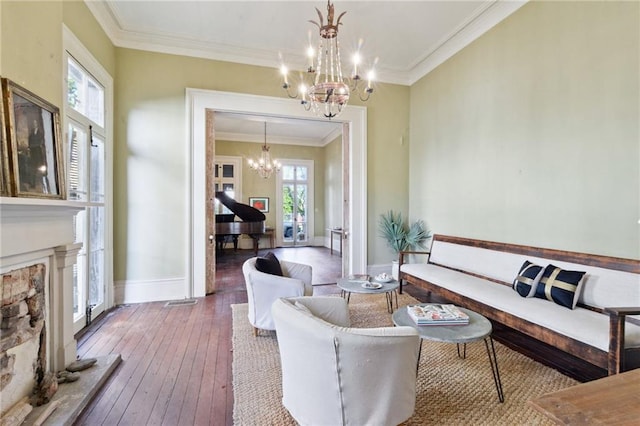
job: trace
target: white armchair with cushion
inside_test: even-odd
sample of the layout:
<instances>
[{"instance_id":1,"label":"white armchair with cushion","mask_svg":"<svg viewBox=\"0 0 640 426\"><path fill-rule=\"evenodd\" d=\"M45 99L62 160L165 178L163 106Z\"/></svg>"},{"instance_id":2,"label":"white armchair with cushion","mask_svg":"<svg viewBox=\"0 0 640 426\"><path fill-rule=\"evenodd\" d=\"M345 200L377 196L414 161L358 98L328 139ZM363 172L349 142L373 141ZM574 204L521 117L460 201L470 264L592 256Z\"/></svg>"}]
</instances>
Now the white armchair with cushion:
<instances>
[{"instance_id":1,"label":"white armchair with cushion","mask_svg":"<svg viewBox=\"0 0 640 426\"><path fill-rule=\"evenodd\" d=\"M348 305L344 299L337 297L316 297L277 299L272 308L281 359L282 373L283 404L298 423L304 425L396 425L408 419L414 413L416 393L416 370L420 341L416 329L408 327L350 328Z\"/></svg>"},{"instance_id":2,"label":"white armchair with cushion","mask_svg":"<svg viewBox=\"0 0 640 426\"><path fill-rule=\"evenodd\" d=\"M313 292L312 281L312 266L283 260L278 262L283 276L262 272L256 268L257 256L247 260L243 265L243 272L246 285L248 301L248 315L249 321L254 328L254 334L257 334L258 329L269 330L274 330L275 326L271 314L271 306L275 300L282 297L311 296Z\"/></svg>"}]
</instances>

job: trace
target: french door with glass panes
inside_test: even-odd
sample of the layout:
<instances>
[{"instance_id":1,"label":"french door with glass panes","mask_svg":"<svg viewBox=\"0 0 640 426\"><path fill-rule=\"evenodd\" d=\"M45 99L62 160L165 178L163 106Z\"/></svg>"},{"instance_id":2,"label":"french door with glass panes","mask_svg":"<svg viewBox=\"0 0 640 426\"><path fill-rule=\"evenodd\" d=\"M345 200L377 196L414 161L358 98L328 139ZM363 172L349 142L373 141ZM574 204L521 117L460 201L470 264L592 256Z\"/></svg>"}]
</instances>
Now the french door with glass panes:
<instances>
[{"instance_id":1,"label":"french door with glass panes","mask_svg":"<svg viewBox=\"0 0 640 426\"><path fill-rule=\"evenodd\" d=\"M222 191L228 196L240 202L242 197L241 184L241 170L242 158L233 156L216 156L214 170L214 184L216 192ZM232 214L234 213L216 199L215 198L214 214Z\"/></svg>"},{"instance_id":2,"label":"french door with glass panes","mask_svg":"<svg viewBox=\"0 0 640 426\"><path fill-rule=\"evenodd\" d=\"M277 221L278 225L277 234L277 245L282 246L312 245L314 230L313 184L314 169L312 160L282 160L282 169L278 175L277 190Z\"/></svg>"},{"instance_id":3,"label":"french door with glass panes","mask_svg":"<svg viewBox=\"0 0 640 426\"><path fill-rule=\"evenodd\" d=\"M214 164L214 184L215 192L223 192L229 197L237 201L241 199L242 195L241 190L241 181L242 183L241 170L242 158L233 156L216 156ZM215 235L216 247L224 248L227 243L232 243L236 248L238 243L238 236L226 235ZM233 220L235 214L215 197L214 202L214 215L231 215L229 220ZM212 234L209 238L213 238Z\"/></svg>"},{"instance_id":4,"label":"french door with glass panes","mask_svg":"<svg viewBox=\"0 0 640 426\"><path fill-rule=\"evenodd\" d=\"M105 218L104 195L104 140L93 133L91 125L87 128L80 123L68 119L69 155L69 174L70 198L87 202L87 207L78 213L75 219L75 230L76 242L83 242L74 269L74 282L73 293L74 320L76 331L89 324L92 318L105 310Z\"/></svg>"},{"instance_id":5,"label":"french door with glass panes","mask_svg":"<svg viewBox=\"0 0 640 426\"><path fill-rule=\"evenodd\" d=\"M108 89L69 53L66 56L66 73L67 104L65 108L65 128L66 140L68 198L83 203L85 207L75 218L75 241L82 244L74 269L73 300L74 330L78 331L88 324L108 306L112 303L107 291L107 283L112 280L111 265L111 214L107 210L107 200L111 195L111 185L107 183L107 152L112 152L107 147L107 118L110 111L106 105L110 105L112 80L105 77Z\"/></svg>"}]
</instances>

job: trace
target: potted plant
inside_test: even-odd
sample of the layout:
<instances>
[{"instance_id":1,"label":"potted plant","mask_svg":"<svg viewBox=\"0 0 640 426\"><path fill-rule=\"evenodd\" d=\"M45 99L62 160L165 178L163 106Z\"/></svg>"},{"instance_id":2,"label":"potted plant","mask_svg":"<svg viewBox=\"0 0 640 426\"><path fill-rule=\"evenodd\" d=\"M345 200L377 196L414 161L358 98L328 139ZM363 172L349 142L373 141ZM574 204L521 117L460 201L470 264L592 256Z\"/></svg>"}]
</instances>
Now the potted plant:
<instances>
[{"instance_id":1,"label":"potted plant","mask_svg":"<svg viewBox=\"0 0 640 426\"><path fill-rule=\"evenodd\" d=\"M391 210L380 216L379 227L380 235L386 240L387 244L397 256L402 251L423 247L426 240L431 237L431 232L427 229L425 224L422 220L418 220L408 225L400 212L395 213ZM397 280L399 276L399 261L395 260L392 264L392 276Z\"/></svg>"}]
</instances>

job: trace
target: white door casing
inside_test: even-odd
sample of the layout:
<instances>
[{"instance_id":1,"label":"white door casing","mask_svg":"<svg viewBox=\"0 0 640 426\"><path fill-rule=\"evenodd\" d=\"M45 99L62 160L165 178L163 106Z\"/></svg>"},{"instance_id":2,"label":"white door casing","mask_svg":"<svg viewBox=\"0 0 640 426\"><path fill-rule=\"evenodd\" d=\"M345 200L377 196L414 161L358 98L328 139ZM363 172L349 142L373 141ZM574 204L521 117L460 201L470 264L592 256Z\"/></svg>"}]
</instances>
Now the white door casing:
<instances>
[{"instance_id":1,"label":"white door casing","mask_svg":"<svg viewBox=\"0 0 640 426\"><path fill-rule=\"evenodd\" d=\"M205 206L205 160L206 132L205 113L206 109L223 112L249 113L270 116L315 119L299 105L299 100L187 88L186 93L187 127L187 165L186 169L188 186L186 205L187 210L185 260L186 269L185 286L185 297L201 297L205 295L206 248L208 234L206 229ZM361 214L367 211L366 164L367 126L366 107L348 106L334 122L348 123L350 129L348 141L351 155L345 165L349 170L349 197L350 201L348 214L350 226L348 230L350 240L348 257L349 261L348 273L366 273L367 257L367 225L366 214ZM359 212L358 216L354 217L354 212Z\"/></svg>"}]
</instances>

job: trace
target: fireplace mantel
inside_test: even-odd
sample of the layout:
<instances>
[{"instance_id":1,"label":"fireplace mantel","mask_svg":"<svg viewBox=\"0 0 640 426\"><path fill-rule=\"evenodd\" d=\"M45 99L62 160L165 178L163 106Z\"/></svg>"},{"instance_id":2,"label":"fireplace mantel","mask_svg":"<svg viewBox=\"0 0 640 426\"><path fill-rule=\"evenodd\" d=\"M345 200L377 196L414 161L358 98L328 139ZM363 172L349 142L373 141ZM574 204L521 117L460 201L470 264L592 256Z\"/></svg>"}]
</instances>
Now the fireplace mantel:
<instances>
[{"instance_id":1,"label":"fireplace mantel","mask_svg":"<svg viewBox=\"0 0 640 426\"><path fill-rule=\"evenodd\" d=\"M73 268L82 245L74 242L75 236L74 217L86 207L86 203L71 201L28 198L0 197L0 273L4 274L37 264L44 264L47 269L45 298L47 305L45 322L47 341L47 368L54 372L63 369L76 358L76 342L74 338L73 319ZM0 402L0 412L7 408ZM28 376L20 369L16 374ZM21 346L16 346L15 351L21 350Z\"/></svg>"},{"instance_id":2,"label":"fireplace mantel","mask_svg":"<svg viewBox=\"0 0 640 426\"><path fill-rule=\"evenodd\" d=\"M32 198L0 197L0 215L3 221L7 219L31 217L66 216L73 215L85 208L85 202L62 200L55 200Z\"/></svg>"},{"instance_id":3,"label":"fireplace mantel","mask_svg":"<svg viewBox=\"0 0 640 426\"><path fill-rule=\"evenodd\" d=\"M17 255L58 246L64 244L73 243L73 219L77 213L85 208L85 204L73 201L6 197L0 197L0 215L1 231L0 242L0 259L4 259L9 256Z\"/></svg>"}]
</instances>

